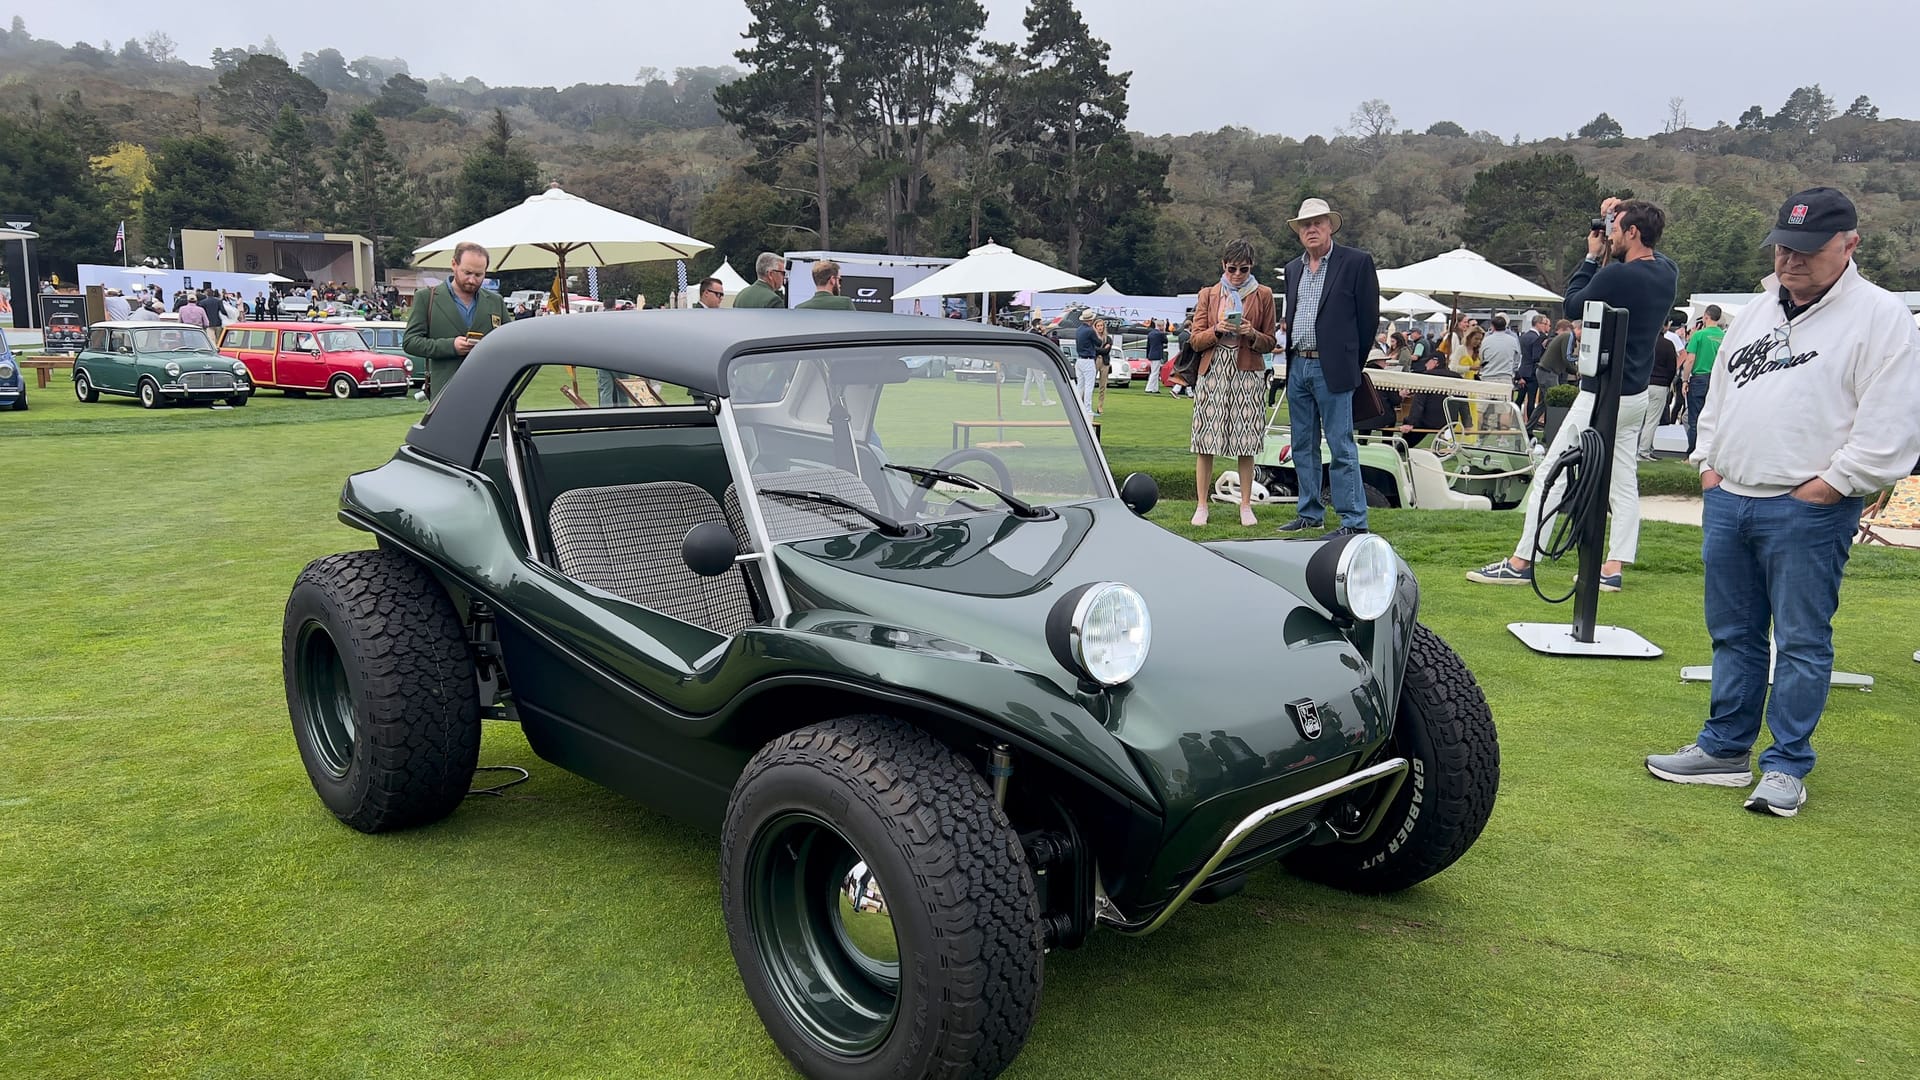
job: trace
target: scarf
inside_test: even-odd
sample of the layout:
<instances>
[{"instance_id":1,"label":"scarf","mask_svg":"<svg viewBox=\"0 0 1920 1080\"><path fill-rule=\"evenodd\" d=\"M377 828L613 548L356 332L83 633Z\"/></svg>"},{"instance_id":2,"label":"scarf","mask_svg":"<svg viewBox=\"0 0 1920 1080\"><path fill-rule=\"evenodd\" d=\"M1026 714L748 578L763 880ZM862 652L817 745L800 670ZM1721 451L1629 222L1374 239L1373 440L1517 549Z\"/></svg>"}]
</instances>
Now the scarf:
<instances>
[{"instance_id":1,"label":"scarf","mask_svg":"<svg viewBox=\"0 0 1920 1080\"><path fill-rule=\"evenodd\" d=\"M1249 273L1245 284L1237 289L1229 283L1227 276L1223 273L1219 283L1222 300L1222 314L1240 313L1243 309L1242 300L1260 286L1254 274Z\"/></svg>"}]
</instances>

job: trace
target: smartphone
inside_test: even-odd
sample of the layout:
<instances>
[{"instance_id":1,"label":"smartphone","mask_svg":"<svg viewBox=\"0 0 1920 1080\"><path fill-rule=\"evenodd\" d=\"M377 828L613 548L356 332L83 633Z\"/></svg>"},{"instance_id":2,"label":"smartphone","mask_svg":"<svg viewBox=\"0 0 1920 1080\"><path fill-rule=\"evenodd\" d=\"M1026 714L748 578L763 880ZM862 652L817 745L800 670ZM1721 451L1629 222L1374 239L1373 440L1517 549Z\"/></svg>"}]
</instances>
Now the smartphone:
<instances>
[{"instance_id":1,"label":"smartphone","mask_svg":"<svg viewBox=\"0 0 1920 1080\"><path fill-rule=\"evenodd\" d=\"M478 331L469 331L464 336L475 341L481 340L484 335L484 332Z\"/></svg>"},{"instance_id":2,"label":"smartphone","mask_svg":"<svg viewBox=\"0 0 1920 1080\"><path fill-rule=\"evenodd\" d=\"M1237 326L1241 324L1243 320L1243 313L1239 312L1230 312L1227 316L1227 321L1230 325Z\"/></svg>"}]
</instances>

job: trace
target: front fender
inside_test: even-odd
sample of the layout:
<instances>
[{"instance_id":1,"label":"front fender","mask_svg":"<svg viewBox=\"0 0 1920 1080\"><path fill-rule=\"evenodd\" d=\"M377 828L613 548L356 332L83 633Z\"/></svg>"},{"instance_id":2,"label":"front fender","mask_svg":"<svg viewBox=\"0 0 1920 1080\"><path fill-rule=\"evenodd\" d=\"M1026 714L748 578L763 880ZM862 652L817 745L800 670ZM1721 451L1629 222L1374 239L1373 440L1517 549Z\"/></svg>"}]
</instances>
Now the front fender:
<instances>
[{"instance_id":1,"label":"front fender","mask_svg":"<svg viewBox=\"0 0 1920 1080\"><path fill-rule=\"evenodd\" d=\"M1202 545L1293 593L1303 605L1344 627L1347 638L1367 657L1384 706L1381 713L1391 719L1395 715L1419 608L1419 590L1416 578L1403 559L1395 558L1398 569L1396 597L1387 614L1370 622L1354 622L1319 605L1306 581L1306 566L1321 544L1311 541L1272 539L1266 540L1209 542Z\"/></svg>"}]
</instances>

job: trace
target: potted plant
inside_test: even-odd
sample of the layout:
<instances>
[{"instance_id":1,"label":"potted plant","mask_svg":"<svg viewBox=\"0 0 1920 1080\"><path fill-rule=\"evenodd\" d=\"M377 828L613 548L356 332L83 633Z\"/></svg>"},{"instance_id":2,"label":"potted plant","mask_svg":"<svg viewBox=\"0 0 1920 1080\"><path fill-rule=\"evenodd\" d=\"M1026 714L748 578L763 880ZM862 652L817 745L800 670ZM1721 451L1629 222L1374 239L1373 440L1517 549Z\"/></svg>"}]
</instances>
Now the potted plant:
<instances>
[{"instance_id":1,"label":"potted plant","mask_svg":"<svg viewBox=\"0 0 1920 1080\"><path fill-rule=\"evenodd\" d=\"M1545 396L1545 425L1542 440L1545 445L1551 446L1559 428L1579 393L1578 384L1559 384L1547 389Z\"/></svg>"}]
</instances>

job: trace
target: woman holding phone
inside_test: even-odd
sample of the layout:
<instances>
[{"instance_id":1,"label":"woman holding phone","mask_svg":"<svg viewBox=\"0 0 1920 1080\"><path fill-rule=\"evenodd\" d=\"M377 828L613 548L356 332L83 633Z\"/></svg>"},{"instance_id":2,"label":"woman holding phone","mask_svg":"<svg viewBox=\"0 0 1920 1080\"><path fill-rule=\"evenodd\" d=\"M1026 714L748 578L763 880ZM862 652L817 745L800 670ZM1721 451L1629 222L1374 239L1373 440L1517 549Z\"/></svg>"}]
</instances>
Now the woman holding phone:
<instances>
[{"instance_id":1,"label":"woman holding phone","mask_svg":"<svg viewBox=\"0 0 1920 1080\"><path fill-rule=\"evenodd\" d=\"M1267 380L1265 358L1275 345L1276 308L1271 288L1259 284L1253 273L1254 252L1249 240L1235 239L1222 252L1222 276L1219 283L1203 287L1195 302L1191 347L1200 356L1190 446L1196 457L1197 508L1191 522L1197 526L1207 525L1215 456L1236 457L1240 484L1240 520L1243 527L1257 524L1251 505L1254 458L1265 445L1266 423L1263 391Z\"/></svg>"}]
</instances>

